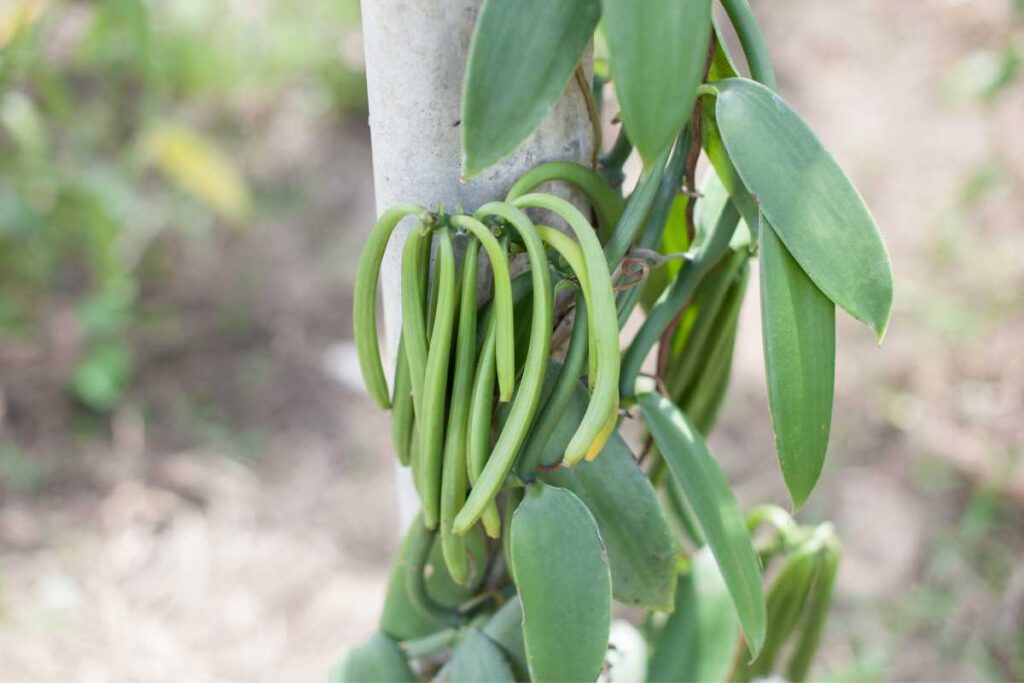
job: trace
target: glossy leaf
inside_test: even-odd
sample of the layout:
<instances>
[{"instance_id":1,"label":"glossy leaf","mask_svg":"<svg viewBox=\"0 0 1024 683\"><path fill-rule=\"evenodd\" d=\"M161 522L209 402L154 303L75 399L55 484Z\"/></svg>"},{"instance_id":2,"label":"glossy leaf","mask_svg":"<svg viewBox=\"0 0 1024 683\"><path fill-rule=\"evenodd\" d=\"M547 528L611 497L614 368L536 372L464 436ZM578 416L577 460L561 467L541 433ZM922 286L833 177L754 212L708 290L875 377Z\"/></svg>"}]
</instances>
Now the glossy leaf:
<instances>
[{"instance_id":1,"label":"glossy leaf","mask_svg":"<svg viewBox=\"0 0 1024 683\"><path fill-rule=\"evenodd\" d=\"M481 9L470 50L462 103L462 137L465 177L472 177L509 154L528 137L564 92L598 22L600 11L598 0L516 0L485 0Z\"/></svg>"},{"instance_id":2,"label":"glossy leaf","mask_svg":"<svg viewBox=\"0 0 1024 683\"><path fill-rule=\"evenodd\" d=\"M743 516L726 480L699 433L671 401L653 392L638 393L639 405L645 421L674 478L678 483L720 568L748 642L755 653L759 650L765 634L765 604L761 584L760 568Z\"/></svg>"},{"instance_id":3,"label":"glossy leaf","mask_svg":"<svg viewBox=\"0 0 1024 683\"><path fill-rule=\"evenodd\" d=\"M476 628L470 628L453 652L450 660L438 674L435 680L441 683L512 683L515 679L513 672L498 645Z\"/></svg>"},{"instance_id":4,"label":"glossy leaf","mask_svg":"<svg viewBox=\"0 0 1024 683\"><path fill-rule=\"evenodd\" d=\"M398 644L382 633L377 633L365 644L351 651L333 673L331 677L332 683L391 683L412 682L418 680L411 670L404 654Z\"/></svg>"},{"instance_id":5,"label":"glossy leaf","mask_svg":"<svg viewBox=\"0 0 1024 683\"><path fill-rule=\"evenodd\" d=\"M776 449L784 478L795 508L800 508L811 493L821 473L829 441L835 374L835 306L814 284L791 256L770 224L763 219L760 232L762 332L770 409Z\"/></svg>"},{"instance_id":6,"label":"glossy leaf","mask_svg":"<svg viewBox=\"0 0 1024 683\"><path fill-rule=\"evenodd\" d=\"M646 165L652 164L670 145L690 118L696 98L696 90L702 81L711 31L711 0L602 0L604 27L611 59L613 80L621 108L624 125Z\"/></svg>"},{"instance_id":7,"label":"glossy leaf","mask_svg":"<svg viewBox=\"0 0 1024 683\"><path fill-rule=\"evenodd\" d=\"M853 184L807 125L771 89L749 80L738 78L716 82L715 116L728 156L748 190L757 198L761 209L791 254L823 293L852 316L870 326L881 341L889 321L893 294L892 272L886 250L870 212Z\"/></svg>"},{"instance_id":8,"label":"glossy leaf","mask_svg":"<svg viewBox=\"0 0 1024 683\"><path fill-rule=\"evenodd\" d=\"M713 556L706 547L692 557L690 571L679 578L675 608L660 631L648 669L648 681L722 681L726 679L739 643L740 626L735 613L731 606L729 593Z\"/></svg>"},{"instance_id":9,"label":"glossy leaf","mask_svg":"<svg viewBox=\"0 0 1024 683\"><path fill-rule=\"evenodd\" d=\"M528 486L526 496L513 516L510 549L510 566L523 606L523 631L531 679L535 681L595 681L601 670L609 640L611 621L611 576L596 522L584 504L570 491L540 483Z\"/></svg>"}]
</instances>

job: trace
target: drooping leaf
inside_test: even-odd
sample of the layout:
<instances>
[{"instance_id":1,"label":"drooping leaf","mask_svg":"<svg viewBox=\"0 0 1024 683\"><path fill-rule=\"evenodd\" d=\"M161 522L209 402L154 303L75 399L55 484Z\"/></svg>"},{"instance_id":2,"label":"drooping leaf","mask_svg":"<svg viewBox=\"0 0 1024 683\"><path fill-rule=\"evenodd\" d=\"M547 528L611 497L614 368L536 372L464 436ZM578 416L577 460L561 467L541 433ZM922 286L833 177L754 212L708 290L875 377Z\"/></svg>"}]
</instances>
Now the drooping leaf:
<instances>
[{"instance_id":1,"label":"drooping leaf","mask_svg":"<svg viewBox=\"0 0 1024 683\"><path fill-rule=\"evenodd\" d=\"M889 322L893 293L892 273L888 255L871 214L853 184L810 129L785 102L765 86L746 79L736 78L713 83L717 93L715 116L728 156L748 190L757 198L761 209L790 253L823 293L855 318L872 327L880 341Z\"/></svg>"},{"instance_id":2,"label":"drooping leaf","mask_svg":"<svg viewBox=\"0 0 1024 683\"><path fill-rule=\"evenodd\" d=\"M731 606L729 593L713 556L706 547L693 556L689 572L679 577L675 609L660 631L648 669L648 681L725 681L739 642L740 626L735 613Z\"/></svg>"},{"instance_id":3,"label":"drooping leaf","mask_svg":"<svg viewBox=\"0 0 1024 683\"><path fill-rule=\"evenodd\" d=\"M720 568L748 642L755 653L759 650L765 634L765 603L761 585L760 567L743 516L723 474L711 454L704 440L679 409L669 400L652 391L638 393L639 405L646 423L673 476L678 483Z\"/></svg>"},{"instance_id":4,"label":"drooping leaf","mask_svg":"<svg viewBox=\"0 0 1024 683\"><path fill-rule=\"evenodd\" d=\"M481 8L468 59L462 106L462 135L465 177L471 177L508 155L529 136L563 93L596 27L600 14L599 0L516 0L485 0Z\"/></svg>"},{"instance_id":5,"label":"drooping leaf","mask_svg":"<svg viewBox=\"0 0 1024 683\"><path fill-rule=\"evenodd\" d=\"M513 672L498 645L476 628L470 628L453 652L451 659L436 676L435 681L442 683L512 683L515 679Z\"/></svg>"},{"instance_id":6,"label":"drooping leaf","mask_svg":"<svg viewBox=\"0 0 1024 683\"><path fill-rule=\"evenodd\" d=\"M382 633L376 633L367 643L351 651L332 673L331 678L332 683L392 683L413 682L418 680L410 669L405 655L397 644Z\"/></svg>"},{"instance_id":7,"label":"drooping leaf","mask_svg":"<svg viewBox=\"0 0 1024 683\"><path fill-rule=\"evenodd\" d=\"M763 219L760 231L762 332L770 409L777 453L784 479L796 509L800 508L811 493L821 473L829 441L835 374L835 306L811 281L782 244L771 224Z\"/></svg>"},{"instance_id":8,"label":"drooping leaf","mask_svg":"<svg viewBox=\"0 0 1024 683\"><path fill-rule=\"evenodd\" d=\"M621 108L624 125L646 164L651 164L668 148L690 117L696 98L696 90L702 81L711 31L711 4L708 0L603 0L604 24L611 58L613 80Z\"/></svg>"},{"instance_id":9,"label":"drooping leaf","mask_svg":"<svg viewBox=\"0 0 1024 683\"><path fill-rule=\"evenodd\" d=\"M529 674L523 634L523 619L522 604L518 595L512 597L498 609L483 628L483 633L500 647L513 669L517 680L525 680Z\"/></svg>"},{"instance_id":10,"label":"drooping leaf","mask_svg":"<svg viewBox=\"0 0 1024 683\"><path fill-rule=\"evenodd\" d=\"M535 681L595 681L602 668L611 628L611 575L596 522L584 504L570 491L537 482L528 486L526 496L514 514L511 528L510 565L523 607L523 631L531 679Z\"/></svg>"}]
</instances>

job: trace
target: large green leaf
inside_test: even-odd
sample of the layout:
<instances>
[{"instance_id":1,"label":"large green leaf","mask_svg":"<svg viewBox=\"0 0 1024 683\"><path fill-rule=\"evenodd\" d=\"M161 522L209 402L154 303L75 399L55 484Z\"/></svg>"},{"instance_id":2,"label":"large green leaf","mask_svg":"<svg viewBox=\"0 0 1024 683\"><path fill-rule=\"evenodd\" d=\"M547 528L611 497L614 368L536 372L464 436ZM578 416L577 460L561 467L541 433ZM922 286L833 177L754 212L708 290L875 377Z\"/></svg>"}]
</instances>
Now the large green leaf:
<instances>
[{"instance_id":1,"label":"large green leaf","mask_svg":"<svg viewBox=\"0 0 1024 683\"><path fill-rule=\"evenodd\" d=\"M690 118L696 98L696 91L703 78L711 29L711 0L602 0L605 33L611 58L613 79L621 108L624 125L646 164L651 164L666 150Z\"/></svg>"},{"instance_id":2,"label":"large green leaf","mask_svg":"<svg viewBox=\"0 0 1024 683\"><path fill-rule=\"evenodd\" d=\"M765 86L746 79L734 78L713 83L718 94L714 114L728 155L748 190L759 200L760 208L795 259L824 294L855 318L870 326L881 340L890 318L893 293L892 273L888 255L871 214L854 186L812 131L785 102Z\"/></svg>"},{"instance_id":3,"label":"large green leaf","mask_svg":"<svg viewBox=\"0 0 1024 683\"><path fill-rule=\"evenodd\" d=\"M451 659L436 676L435 681L442 683L512 683L515 679L513 672L501 649L492 640L475 628L470 628L454 650Z\"/></svg>"},{"instance_id":4,"label":"large green leaf","mask_svg":"<svg viewBox=\"0 0 1024 683\"><path fill-rule=\"evenodd\" d=\"M480 12L469 55L462 104L462 135L465 177L477 174L513 151L536 127L563 93L599 20L600 8L597 0L516 0L485 0Z\"/></svg>"},{"instance_id":5,"label":"large green leaf","mask_svg":"<svg viewBox=\"0 0 1024 683\"><path fill-rule=\"evenodd\" d=\"M365 644L351 651L332 673L331 678L332 683L393 683L412 682L418 680L411 670L404 654L399 646L384 634L378 632Z\"/></svg>"},{"instance_id":6,"label":"large green leaf","mask_svg":"<svg viewBox=\"0 0 1024 683\"><path fill-rule=\"evenodd\" d=\"M739 642L740 625L731 606L729 593L712 554L706 547L693 557L690 571L679 578L675 609L663 626L658 636L648 669L648 681L725 681Z\"/></svg>"},{"instance_id":7,"label":"large green leaf","mask_svg":"<svg viewBox=\"0 0 1024 683\"><path fill-rule=\"evenodd\" d=\"M600 455L594 461L582 462L570 469L562 468L542 473L540 479L550 484L568 489L577 495L593 514L606 547L612 575L614 597L619 601L652 609L668 610L672 606L675 586L677 548L671 528L650 481L637 465L627 444L616 431L609 439ZM581 383L543 450L558 463L586 408L588 395Z\"/></svg>"},{"instance_id":8,"label":"large green leaf","mask_svg":"<svg viewBox=\"0 0 1024 683\"><path fill-rule=\"evenodd\" d=\"M748 642L755 653L760 649L765 633L765 604L761 583L760 567L741 511L722 473L701 436L684 415L671 401L652 391L638 393L639 405L645 421L673 476L679 484L718 564Z\"/></svg>"},{"instance_id":9,"label":"large green leaf","mask_svg":"<svg viewBox=\"0 0 1024 683\"><path fill-rule=\"evenodd\" d=\"M602 670L611 627L611 575L596 522L586 506L571 491L535 482L527 487L527 495L514 514L511 528L510 565L523 607L523 631L530 673L532 681L594 681Z\"/></svg>"},{"instance_id":10,"label":"large green leaf","mask_svg":"<svg viewBox=\"0 0 1024 683\"><path fill-rule=\"evenodd\" d=\"M771 224L762 219L760 235L762 329L769 402L776 447L784 479L796 509L801 507L812 491L821 473L829 441L835 374L835 306L806 275L781 242Z\"/></svg>"}]
</instances>

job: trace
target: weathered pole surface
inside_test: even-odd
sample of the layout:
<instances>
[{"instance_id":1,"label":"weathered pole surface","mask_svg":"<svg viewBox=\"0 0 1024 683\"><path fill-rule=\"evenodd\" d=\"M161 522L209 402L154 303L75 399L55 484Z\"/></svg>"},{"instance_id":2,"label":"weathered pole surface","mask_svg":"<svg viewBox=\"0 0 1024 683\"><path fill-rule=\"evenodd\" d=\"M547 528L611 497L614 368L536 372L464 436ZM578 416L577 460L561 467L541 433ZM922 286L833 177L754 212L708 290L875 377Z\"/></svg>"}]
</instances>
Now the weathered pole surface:
<instances>
[{"instance_id":1,"label":"weathered pole surface","mask_svg":"<svg viewBox=\"0 0 1024 683\"><path fill-rule=\"evenodd\" d=\"M562 98L536 131L512 156L468 182L461 180L460 107L464 71L474 24L482 0L366 0L362 6L376 203L378 214L397 202L416 202L433 209L440 203L453 210L458 204L469 211L488 201L503 197L510 184L523 172L541 162L555 159L588 163L593 149L594 138L584 95L573 78ZM387 367L391 375L400 331L400 250L410 226L405 224L399 228L384 258L381 284ZM419 504L407 470L398 471L399 518L403 528L407 526Z\"/></svg>"}]
</instances>

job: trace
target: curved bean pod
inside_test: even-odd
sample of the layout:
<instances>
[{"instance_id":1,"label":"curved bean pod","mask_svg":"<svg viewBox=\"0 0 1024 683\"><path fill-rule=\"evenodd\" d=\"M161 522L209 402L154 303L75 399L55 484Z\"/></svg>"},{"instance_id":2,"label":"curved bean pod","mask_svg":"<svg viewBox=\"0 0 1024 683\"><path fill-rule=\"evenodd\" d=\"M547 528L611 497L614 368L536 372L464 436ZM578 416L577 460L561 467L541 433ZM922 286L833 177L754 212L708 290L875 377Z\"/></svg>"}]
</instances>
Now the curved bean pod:
<instances>
[{"instance_id":1,"label":"curved bean pod","mask_svg":"<svg viewBox=\"0 0 1024 683\"><path fill-rule=\"evenodd\" d=\"M467 469L466 455L467 445L467 423L474 377L477 316L477 270L480 241L471 239L463 256L461 298L459 305L454 375L452 386L444 448L440 508L440 533L443 557L450 575L456 583L463 584L469 579L469 567L465 537L451 533L454 517L465 501Z\"/></svg>"},{"instance_id":2,"label":"curved bean pod","mask_svg":"<svg viewBox=\"0 0 1024 683\"><path fill-rule=\"evenodd\" d=\"M589 199L597 215L602 236L608 237L623 215L625 204L622 198L600 174L587 167L574 162L562 161L553 161L538 165L519 177L510 189L505 201L509 203L534 190L543 183L554 181L563 181L581 190Z\"/></svg>"},{"instance_id":3,"label":"curved bean pod","mask_svg":"<svg viewBox=\"0 0 1024 683\"><path fill-rule=\"evenodd\" d=\"M519 234L526 248L530 266L534 294L530 342L522 376L506 422L488 460L463 508L455 518L454 531L458 534L465 534L480 517L499 492L526 436L540 400L550 349L553 314L552 289L544 247L533 224L523 211L504 203L493 202L485 205L476 212L475 217L495 216L508 222Z\"/></svg>"},{"instance_id":4,"label":"curved bean pod","mask_svg":"<svg viewBox=\"0 0 1024 683\"><path fill-rule=\"evenodd\" d=\"M515 352L512 287L506 251L487 227L473 217L463 215L453 218L452 223L456 226L465 229L478 240L485 250L489 259L493 276L494 294L493 298L494 316L496 320L496 359L500 401L505 402L511 400L514 391L515 373ZM468 272L464 270L464 277L469 276Z\"/></svg>"},{"instance_id":5,"label":"curved bean pod","mask_svg":"<svg viewBox=\"0 0 1024 683\"><path fill-rule=\"evenodd\" d=\"M579 282L581 293L587 306L591 306L590 284L586 269L585 260L581 248L571 237L553 227L547 226L537 226L538 234L544 242L555 250L568 264ZM596 342L596 332L592 320L588 327L588 347L589 369L588 380L591 391L593 390L597 369Z\"/></svg>"},{"instance_id":6,"label":"curved bean pod","mask_svg":"<svg viewBox=\"0 0 1024 683\"><path fill-rule=\"evenodd\" d=\"M414 425L414 416L409 367L405 356L404 341L400 339L396 361L394 388L391 402L392 406L392 414L391 427L393 444L401 465L408 466L411 460L411 454L409 449Z\"/></svg>"},{"instance_id":7,"label":"curved bean pod","mask_svg":"<svg viewBox=\"0 0 1024 683\"><path fill-rule=\"evenodd\" d=\"M448 383L448 373L455 315L458 302L458 285L451 231L447 225L439 230L440 237L437 264L439 274L437 296L437 307L424 374L422 400L417 406L417 411L420 465L419 472L420 493L422 501L424 522L430 528L436 528L439 519L440 507L443 434Z\"/></svg>"},{"instance_id":8,"label":"curved bean pod","mask_svg":"<svg viewBox=\"0 0 1024 683\"><path fill-rule=\"evenodd\" d=\"M518 477L528 482L535 478L535 471L538 466L553 464L541 461L544 449L573 396L579 381L587 354L587 340L590 336L587 312L582 293L578 293L576 303L576 316L570 342L557 380L540 412L540 416L534 425L522 449L517 471Z\"/></svg>"},{"instance_id":9,"label":"curved bean pod","mask_svg":"<svg viewBox=\"0 0 1024 683\"><path fill-rule=\"evenodd\" d=\"M467 432L467 470L470 484L475 485L486 464L490 451L490 440L493 403L492 399L495 380L495 322L492 317L486 328L486 334L477 364L470 406L469 422ZM500 516L496 502L490 501L480 518L486 534L492 538L499 538L501 529Z\"/></svg>"},{"instance_id":10,"label":"curved bean pod","mask_svg":"<svg viewBox=\"0 0 1024 683\"><path fill-rule=\"evenodd\" d=\"M353 300L354 337L360 369L370 396L385 410L390 408L388 388L380 357L380 351L377 337L376 306L379 274L386 247L394 230L401 220L409 216L425 216L427 212L423 207L413 204L400 204L386 211L372 229L358 263Z\"/></svg>"},{"instance_id":11,"label":"curved bean pod","mask_svg":"<svg viewBox=\"0 0 1024 683\"><path fill-rule=\"evenodd\" d=\"M428 227L422 226L410 233L405 244L402 257L402 280L401 284L402 314L402 341L409 373L414 409L417 416L422 415L423 405L424 380L428 350L425 307L422 286L425 276L424 254L429 252L431 232Z\"/></svg>"},{"instance_id":12,"label":"curved bean pod","mask_svg":"<svg viewBox=\"0 0 1024 683\"><path fill-rule=\"evenodd\" d=\"M619 363L620 358L616 304L607 261L593 229L579 211L569 202L549 195L529 194L515 200L514 205L521 208L538 208L550 210L564 219L576 235L584 255L591 293L589 313L593 325L597 331L597 376L592 397L579 427L567 446L563 464L570 467L588 456L592 457L601 451L610 432L606 428L610 415L617 415L618 405Z\"/></svg>"}]
</instances>

